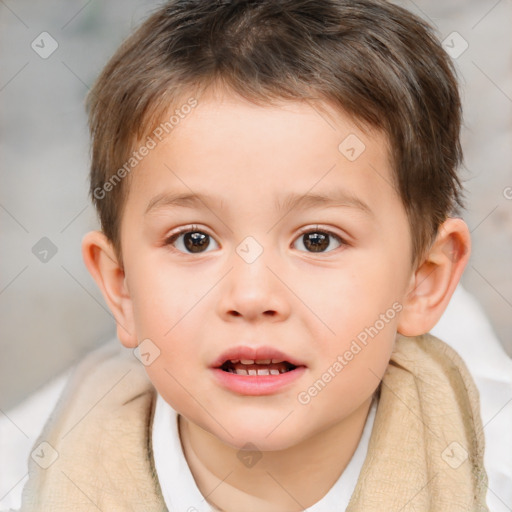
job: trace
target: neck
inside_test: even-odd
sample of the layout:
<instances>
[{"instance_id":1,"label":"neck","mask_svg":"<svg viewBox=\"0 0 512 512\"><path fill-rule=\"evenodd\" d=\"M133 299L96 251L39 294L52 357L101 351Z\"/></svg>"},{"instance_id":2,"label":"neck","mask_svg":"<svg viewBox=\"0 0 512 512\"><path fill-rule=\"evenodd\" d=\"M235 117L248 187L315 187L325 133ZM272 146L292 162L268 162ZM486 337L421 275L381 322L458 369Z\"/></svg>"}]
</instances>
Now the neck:
<instances>
[{"instance_id":1,"label":"neck","mask_svg":"<svg viewBox=\"0 0 512 512\"><path fill-rule=\"evenodd\" d=\"M260 458L255 465L243 464L239 457L240 450L224 443L208 432L181 416L179 418L180 434L186 459L199 489L208 502L223 511L230 512L240 511L280 510L299 511L311 506L325 496L347 466L359 443L371 403L371 397L356 410L342 421L287 449L260 453L244 452L247 457L254 456Z\"/></svg>"}]
</instances>

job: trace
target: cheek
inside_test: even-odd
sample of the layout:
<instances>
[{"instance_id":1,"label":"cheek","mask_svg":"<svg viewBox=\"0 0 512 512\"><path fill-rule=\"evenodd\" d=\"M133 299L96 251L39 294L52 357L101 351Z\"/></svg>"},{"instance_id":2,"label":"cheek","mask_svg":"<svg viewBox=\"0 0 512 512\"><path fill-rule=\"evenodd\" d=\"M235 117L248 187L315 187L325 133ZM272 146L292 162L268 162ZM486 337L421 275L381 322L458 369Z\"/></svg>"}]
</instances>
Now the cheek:
<instances>
[{"instance_id":1,"label":"cheek","mask_svg":"<svg viewBox=\"0 0 512 512\"><path fill-rule=\"evenodd\" d=\"M171 351L162 351L161 355L150 365L145 368L149 378L161 396L177 411L181 412L188 411L189 414L193 409L193 405L191 408L191 392L195 396L208 396L208 390L202 382L196 383L190 380L190 376L196 370L188 368L185 362L190 360L190 354L186 355L180 352L175 354Z\"/></svg>"},{"instance_id":2,"label":"cheek","mask_svg":"<svg viewBox=\"0 0 512 512\"><path fill-rule=\"evenodd\" d=\"M336 421L340 414L347 416L372 395L378 386L388 366L394 344L396 330L394 321L395 311L391 309L387 320L378 320L377 326L368 324L364 329L356 329L357 334L353 336L346 336L344 332L340 332L337 337L328 343L324 344L322 357L317 360L312 372L311 378L298 397L300 403L308 403L323 414L327 414L326 421ZM339 403L339 409L333 408L332 403Z\"/></svg>"},{"instance_id":3,"label":"cheek","mask_svg":"<svg viewBox=\"0 0 512 512\"><path fill-rule=\"evenodd\" d=\"M154 370L157 377L160 365L172 373L181 373L189 371L182 363L187 360L190 368L194 360L197 365L197 357L200 352L202 339L203 319L212 306L205 297L211 284L206 283L200 272L178 271L164 262L153 261L146 265L141 265L130 274L130 293L133 303L135 330L139 341L149 338L158 348L160 355Z\"/></svg>"},{"instance_id":4,"label":"cheek","mask_svg":"<svg viewBox=\"0 0 512 512\"><path fill-rule=\"evenodd\" d=\"M400 262L392 263L386 258L364 260L360 258L358 262L353 262L350 272L340 271L326 279L322 279L317 276L315 289L323 293L313 293L307 306L319 316L323 322L315 321L316 352L319 356L313 372L316 379L329 379L329 372L336 375L331 389L338 396L357 396L362 400L366 399L374 390L385 371L394 345L398 317L402 307L399 301L400 295L400 275L398 269Z\"/></svg>"},{"instance_id":5,"label":"cheek","mask_svg":"<svg viewBox=\"0 0 512 512\"><path fill-rule=\"evenodd\" d=\"M337 270L329 269L329 273L322 274L314 273L308 281L303 281L299 293L301 297L307 297L304 303L318 319L323 321L326 335L329 331L337 337L348 338L355 337L363 328L373 324L379 319L381 314L385 314L401 296L400 275L395 267L382 260L378 262L361 262L354 264L347 265L349 272L344 269Z\"/></svg>"},{"instance_id":6,"label":"cheek","mask_svg":"<svg viewBox=\"0 0 512 512\"><path fill-rule=\"evenodd\" d=\"M185 324L188 316L194 315L196 307L205 293L205 287L204 280L199 273L184 272L171 267L164 261L151 261L131 271L129 285L131 298L133 302L135 322L138 334L148 337L154 336L156 338L168 337Z\"/></svg>"}]
</instances>

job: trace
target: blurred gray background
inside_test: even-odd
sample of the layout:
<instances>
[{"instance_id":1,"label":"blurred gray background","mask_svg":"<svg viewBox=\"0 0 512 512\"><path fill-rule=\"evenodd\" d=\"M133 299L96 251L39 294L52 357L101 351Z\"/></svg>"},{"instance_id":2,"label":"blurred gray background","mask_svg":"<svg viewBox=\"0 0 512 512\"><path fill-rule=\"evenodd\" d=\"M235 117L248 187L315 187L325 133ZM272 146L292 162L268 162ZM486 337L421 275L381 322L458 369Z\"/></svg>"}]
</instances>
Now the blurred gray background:
<instances>
[{"instance_id":1,"label":"blurred gray background","mask_svg":"<svg viewBox=\"0 0 512 512\"><path fill-rule=\"evenodd\" d=\"M80 247L82 237L88 230L97 228L96 215L87 195L88 137L83 101L87 91L102 68L124 38L162 2L146 0L80 0L56 1L0 0L0 177L0 230L2 253L0 268L0 410L5 411L80 359L87 351L115 335L114 321L82 261ZM463 284L481 303L507 353L512 355L512 61L511 23L512 19L512 0L418 0L414 2L405 0L398 3L415 12L435 26L459 70L465 106L465 125L463 135L466 167L462 170L467 192L468 208L464 216L472 232L473 248L471 260L463 277Z\"/></svg>"}]
</instances>

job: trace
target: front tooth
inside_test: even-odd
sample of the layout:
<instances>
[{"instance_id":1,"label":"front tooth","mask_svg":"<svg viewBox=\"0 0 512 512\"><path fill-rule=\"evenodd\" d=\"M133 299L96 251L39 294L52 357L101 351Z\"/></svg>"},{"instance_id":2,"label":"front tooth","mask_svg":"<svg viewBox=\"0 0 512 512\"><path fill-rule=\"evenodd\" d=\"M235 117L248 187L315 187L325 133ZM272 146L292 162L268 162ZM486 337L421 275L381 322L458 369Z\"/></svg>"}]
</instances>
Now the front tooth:
<instances>
[{"instance_id":1,"label":"front tooth","mask_svg":"<svg viewBox=\"0 0 512 512\"><path fill-rule=\"evenodd\" d=\"M256 364L270 364L271 360L272 359L262 359L258 360L255 360Z\"/></svg>"},{"instance_id":2,"label":"front tooth","mask_svg":"<svg viewBox=\"0 0 512 512\"><path fill-rule=\"evenodd\" d=\"M237 360L230 360L231 363L235 364L239 362L238 358Z\"/></svg>"},{"instance_id":3,"label":"front tooth","mask_svg":"<svg viewBox=\"0 0 512 512\"><path fill-rule=\"evenodd\" d=\"M258 369L257 371L257 375L269 375L269 369Z\"/></svg>"},{"instance_id":4,"label":"front tooth","mask_svg":"<svg viewBox=\"0 0 512 512\"><path fill-rule=\"evenodd\" d=\"M279 375L280 373L278 369L270 369L270 374L273 375Z\"/></svg>"},{"instance_id":5,"label":"front tooth","mask_svg":"<svg viewBox=\"0 0 512 512\"><path fill-rule=\"evenodd\" d=\"M272 359L272 363L280 363L284 361L277 359Z\"/></svg>"},{"instance_id":6,"label":"front tooth","mask_svg":"<svg viewBox=\"0 0 512 512\"><path fill-rule=\"evenodd\" d=\"M248 372L249 375L257 375L257 370L255 369L249 369Z\"/></svg>"},{"instance_id":7,"label":"front tooth","mask_svg":"<svg viewBox=\"0 0 512 512\"><path fill-rule=\"evenodd\" d=\"M245 369L236 369L236 374L241 375L248 375L247 370Z\"/></svg>"},{"instance_id":8,"label":"front tooth","mask_svg":"<svg viewBox=\"0 0 512 512\"><path fill-rule=\"evenodd\" d=\"M254 364L254 360L241 360L240 362L243 364L247 365Z\"/></svg>"}]
</instances>

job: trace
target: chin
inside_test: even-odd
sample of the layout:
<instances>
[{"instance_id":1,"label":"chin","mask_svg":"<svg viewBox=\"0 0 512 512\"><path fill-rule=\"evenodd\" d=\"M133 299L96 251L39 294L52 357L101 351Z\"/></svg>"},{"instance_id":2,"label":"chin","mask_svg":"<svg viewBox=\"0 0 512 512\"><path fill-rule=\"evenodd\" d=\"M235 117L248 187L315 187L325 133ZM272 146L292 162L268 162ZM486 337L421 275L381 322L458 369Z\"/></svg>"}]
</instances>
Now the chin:
<instances>
[{"instance_id":1,"label":"chin","mask_svg":"<svg viewBox=\"0 0 512 512\"><path fill-rule=\"evenodd\" d=\"M215 430L209 432L227 445L237 450L244 450L275 451L284 450L301 442L304 436L304 432L301 432L300 438L297 434L300 430L299 426L290 424L286 426L278 423L284 418L282 416L278 421L261 423L254 421L249 424L245 423L237 423L231 422L228 429L231 436L222 429L216 425Z\"/></svg>"}]
</instances>

